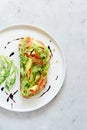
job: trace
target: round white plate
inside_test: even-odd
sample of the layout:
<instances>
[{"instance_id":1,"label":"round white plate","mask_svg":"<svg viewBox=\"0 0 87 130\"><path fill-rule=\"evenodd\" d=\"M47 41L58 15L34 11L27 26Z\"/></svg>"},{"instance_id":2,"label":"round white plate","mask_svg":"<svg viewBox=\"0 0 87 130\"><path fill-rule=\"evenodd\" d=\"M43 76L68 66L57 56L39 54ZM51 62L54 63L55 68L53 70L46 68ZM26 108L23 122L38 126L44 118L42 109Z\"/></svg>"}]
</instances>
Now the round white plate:
<instances>
[{"instance_id":1,"label":"round white plate","mask_svg":"<svg viewBox=\"0 0 87 130\"><path fill-rule=\"evenodd\" d=\"M32 111L37 109L45 105L49 102L54 98L61 88L64 80L65 74L65 61L63 53L61 48L59 44L50 34L43 30L37 27L30 25L14 25L1 30L0 31L0 55L5 55L9 56L12 52L14 52L14 56L13 54L10 58L14 60L15 65L17 66L19 71L18 72L17 79L15 84L13 87L13 88L10 93L8 91L6 94L5 90L1 91L1 88L4 87L4 82L0 87L0 106L6 109L19 112ZM20 96L20 67L19 58L18 45L20 40L18 39L22 37L27 37L25 36L30 36L34 38L38 39L43 42L46 46L50 46L53 56L51 60L50 67L48 73L48 81L46 85L45 89L35 96L32 97L28 99L24 99L24 98ZM19 91L13 96L14 102L10 97L8 103L7 101L8 96L12 93L12 94L17 90ZM49 87L50 85L50 89Z\"/></svg>"}]
</instances>

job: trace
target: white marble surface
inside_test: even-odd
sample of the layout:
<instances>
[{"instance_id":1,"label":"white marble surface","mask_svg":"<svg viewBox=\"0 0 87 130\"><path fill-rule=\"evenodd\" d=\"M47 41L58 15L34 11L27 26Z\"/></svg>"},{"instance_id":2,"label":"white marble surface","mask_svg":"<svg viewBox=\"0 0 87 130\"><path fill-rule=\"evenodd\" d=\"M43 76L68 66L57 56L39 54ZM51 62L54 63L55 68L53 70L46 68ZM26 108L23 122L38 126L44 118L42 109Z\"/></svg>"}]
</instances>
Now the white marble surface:
<instances>
[{"instance_id":1,"label":"white marble surface","mask_svg":"<svg viewBox=\"0 0 87 130\"><path fill-rule=\"evenodd\" d=\"M87 130L87 53L86 55L87 49L87 0L32 0L2 0L2 3L0 0L0 29L8 25L13 24L23 23L26 24L33 24L41 27L44 28L54 35L59 42L60 42L64 52L66 59L67 70L65 82L64 81L63 87L60 92L53 101L44 107L36 111L29 113L22 113L10 112L1 108L0 109L0 130L26 130L80 130Z\"/></svg>"}]
</instances>

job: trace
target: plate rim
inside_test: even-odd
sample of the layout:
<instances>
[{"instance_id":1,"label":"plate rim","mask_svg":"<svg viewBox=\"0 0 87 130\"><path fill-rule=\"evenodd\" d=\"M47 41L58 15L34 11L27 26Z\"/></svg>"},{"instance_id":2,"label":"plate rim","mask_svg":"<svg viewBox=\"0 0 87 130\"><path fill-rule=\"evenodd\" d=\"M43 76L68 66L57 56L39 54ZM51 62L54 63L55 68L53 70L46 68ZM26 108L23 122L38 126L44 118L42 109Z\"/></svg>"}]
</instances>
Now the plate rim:
<instances>
[{"instance_id":1,"label":"plate rim","mask_svg":"<svg viewBox=\"0 0 87 130\"><path fill-rule=\"evenodd\" d=\"M59 41L55 38L53 34L52 34L48 31L45 29L44 29L41 27L31 24L13 24L5 26L0 29L0 33L2 33L8 29L9 30L11 30L13 28L22 27L20 26L25 27L26 26L27 28L27 26L34 29L35 28L40 31L44 33L50 37L52 38L59 48L60 51L62 55L63 61L63 69L64 67L63 73L61 78L61 82L60 86L59 91L58 90L54 97L52 97L50 101L45 103L45 104L38 107L30 110L26 109L27 110L22 110L16 109L18 110L14 109L16 110L13 109L10 109L5 107L1 105L0 106L0 107L5 109L6 110L14 112L21 112L19 113L27 112L31 112L39 109L45 106L53 100L60 91L62 89L65 78L66 72L66 64L65 60L66 62L65 58L64 53Z\"/></svg>"}]
</instances>

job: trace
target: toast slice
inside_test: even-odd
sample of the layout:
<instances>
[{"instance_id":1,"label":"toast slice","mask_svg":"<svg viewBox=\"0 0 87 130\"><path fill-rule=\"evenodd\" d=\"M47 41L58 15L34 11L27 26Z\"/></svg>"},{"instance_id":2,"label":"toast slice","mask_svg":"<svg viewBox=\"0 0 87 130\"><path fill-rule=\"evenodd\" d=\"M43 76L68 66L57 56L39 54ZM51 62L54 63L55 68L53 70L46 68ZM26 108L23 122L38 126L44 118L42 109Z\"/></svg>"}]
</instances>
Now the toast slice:
<instances>
[{"instance_id":1,"label":"toast slice","mask_svg":"<svg viewBox=\"0 0 87 130\"><path fill-rule=\"evenodd\" d=\"M24 98L28 98L32 96L37 94L38 93L42 90L43 90L46 85L47 81L47 79L48 69L50 65L51 54L49 49L40 41L30 37L27 37L23 39L22 38L19 44L19 48L20 62L20 90L21 94Z\"/></svg>"}]
</instances>

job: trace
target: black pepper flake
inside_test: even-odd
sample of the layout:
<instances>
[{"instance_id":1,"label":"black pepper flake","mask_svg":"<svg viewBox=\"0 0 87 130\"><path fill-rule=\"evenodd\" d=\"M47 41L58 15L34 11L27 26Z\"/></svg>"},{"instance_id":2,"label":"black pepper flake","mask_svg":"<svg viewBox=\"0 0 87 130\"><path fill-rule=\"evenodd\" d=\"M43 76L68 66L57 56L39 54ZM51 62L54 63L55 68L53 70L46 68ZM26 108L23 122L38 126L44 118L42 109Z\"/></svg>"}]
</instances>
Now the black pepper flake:
<instances>
[{"instance_id":1,"label":"black pepper flake","mask_svg":"<svg viewBox=\"0 0 87 130\"><path fill-rule=\"evenodd\" d=\"M9 44L10 44L11 41L10 41L8 42L6 43Z\"/></svg>"},{"instance_id":2,"label":"black pepper flake","mask_svg":"<svg viewBox=\"0 0 87 130\"><path fill-rule=\"evenodd\" d=\"M4 89L4 87L2 87L1 90L2 92Z\"/></svg>"},{"instance_id":3,"label":"black pepper flake","mask_svg":"<svg viewBox=\"0 0 87 130\"><path fill-rule=\"evenodd\" d=\"M6 49L6 46L3 48Z\"/></svg>"},{"instance_id":4,"label":"black pepper flake","mask_svg":"<svg viewBox=\"0 0 87 130\"><path fill-rule=\"evenodd\" d=\"M34 50L34 48L30 53L31 56L32 54Z\"/></svg>"},{"instance_id":5,"label":"black pepper flake","mask_svg":"<svg viewBox=\"0 0 87 130\"><path fill-rule=\"evenodd\" d=\"M52 42L50 39L50 44Z\"/></svg>"},{"instance_id":6,"label":"black pepper flake","mask_svg":"<svg viewBox=\"0 0 87 130\"><path fill-rule=\"evenodd\" d=\"M9 100L9 96L7 99L7 103Z\"/></svg>"},{"instance_id":7,"label":"black pepper flake","mask_svg":"<svg viewBox=\"0 0 87 130\"><path fill-rule=\"evenodd\" d=\"M56 81L58 78L58 74L56 77Z\"/></svg>"},{"instance_id":8,"label":"black pepper flake","mask_svg":"<svg viewBox=\"0 0 87 130\"><path fill-rule=\"evenodd\" d=\"M14 55L14 52L13 52L8 56L10 57Z\"/></svg>"},{"instance_id":9,"label":"black pepper flake","mask_svg":"<svg viewBox=\"0 0 87 130\"><path fill-rule=\"evenodd\" d=\"M43 59L45 59L45 56L43 56Z\"/></svg>"}]
</instances>

